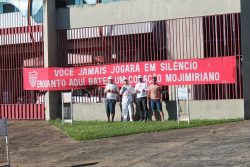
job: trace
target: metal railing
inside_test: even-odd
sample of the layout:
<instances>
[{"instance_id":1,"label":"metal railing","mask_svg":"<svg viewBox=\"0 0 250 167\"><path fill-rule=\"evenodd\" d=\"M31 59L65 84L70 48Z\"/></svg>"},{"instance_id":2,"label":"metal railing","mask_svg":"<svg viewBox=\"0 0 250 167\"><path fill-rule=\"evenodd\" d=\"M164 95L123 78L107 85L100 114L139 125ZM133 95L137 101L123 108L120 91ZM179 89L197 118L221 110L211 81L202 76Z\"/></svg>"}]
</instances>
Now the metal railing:
<instances>
[{"instance_id":1,"label":"metal railing","mask_svg":"<svg viewBox=\"0 0 250 167\"><path fill-rule=\"evenodd\" d=\"M190 85L180 85L180 87L187 86L191 89L191 100L235 99L239 99L243 98L242 89L242 71L240 21L240 13L234 13L232 14L218 15L166 20L138 23L118 25L110 25L99 27L91 27L66 30L62 30L58 31L58 55L59 65L62 67L99 66L109 64L148 61L191 59L200 59L213 57L236 56L237 62L237 80L235 84L222 84ZM77 97L75 101L82 102L103 102L104 97L103 88L94 87L87 89L92 97ZM169 100L174 100L176 86L164 86L165 98Z\"/></svg>"},{"instance_id":2,"label":"metal railing","mask_svg":"<svg viewBox=\"0 0 250 167\"><path fill-rule=\"evenodd\" d=\"M35 112L38 110L41 111L40 116L34 119L44 119L44 107L39 106L44 100L44 96L43 92L35 91L27 91L23 90L23 68L29 68L44 67L43 34L43 25L34 21L34 19L22 16L22 14L18 12L13 13L0 14L0 81L0 110L1 108L0 118L17 119L33 119L25 115L29 114L33 115L33 113L39 115ZM23 113L19 113L20 110ZM29 105L32 104L32 107Z\"/></svg>"}]
</instances>

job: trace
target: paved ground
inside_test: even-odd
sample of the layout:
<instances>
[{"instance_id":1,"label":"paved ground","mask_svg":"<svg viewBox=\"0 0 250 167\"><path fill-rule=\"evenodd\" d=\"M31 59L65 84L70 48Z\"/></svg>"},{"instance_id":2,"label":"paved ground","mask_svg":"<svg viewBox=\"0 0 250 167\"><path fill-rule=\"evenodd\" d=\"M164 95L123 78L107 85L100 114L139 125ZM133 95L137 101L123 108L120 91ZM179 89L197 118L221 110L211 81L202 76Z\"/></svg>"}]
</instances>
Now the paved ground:
<instances>
[{"instance_id":1,"label":"paved ground","mask_svg":"<svg viewBox=\"0 0 250 167\"><path fill-rule=\"evenodd\" d=\"M188 129L176 130L165 132L134 135L125 137L118 137L106 139L101 139L92 141L78 142L74 141L67 137L56 129L45 122L29 121L9 121L9 131L11 167L60 167L107 166L162 167L168 166L179 167L222 166L250 166L250 121L242 121L242 122Z\"/></svg>"}]
</instances>

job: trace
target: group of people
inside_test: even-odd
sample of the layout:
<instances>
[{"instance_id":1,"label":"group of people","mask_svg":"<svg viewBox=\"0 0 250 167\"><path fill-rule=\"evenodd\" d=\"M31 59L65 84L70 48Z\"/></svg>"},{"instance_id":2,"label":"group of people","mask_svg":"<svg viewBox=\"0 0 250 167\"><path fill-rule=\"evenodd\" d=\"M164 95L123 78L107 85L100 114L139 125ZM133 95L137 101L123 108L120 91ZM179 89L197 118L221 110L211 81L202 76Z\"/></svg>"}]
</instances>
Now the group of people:
<instances>
[{"instance_id":1,"label":"group of people","mask_svg":"<svg viewBox=\"0 0 250 167\"><path fill-rule=\"evenodd\" d=\"M135 95L136 100L136 104L140 113L140 120L138 121L147 121L149 116L148 112L150 108L153 112L153 115L156 116L156 112L160 112L161 120L164 121L164 114L162 108L162 89L160 85L158 85L156 76L153 76L153 80L152 84L148 86L146 82L143 81L143 78L140 74L138 77L138 83L137 83L134 88L131 84L130 86L128 79L124 77L124 83L120 90L119 89L116 84L114 84L112 76L108 77L108 82L104 90L104 92L106 95L105 106L108 122L112 121L113 122L114 121L115 111L115 107L118 95L122 96L121 106L122 104L122 121L128 121L128 117L129 117L129 121L134 121L133 111L133 100Z\"/></svg>"}]
</instances>

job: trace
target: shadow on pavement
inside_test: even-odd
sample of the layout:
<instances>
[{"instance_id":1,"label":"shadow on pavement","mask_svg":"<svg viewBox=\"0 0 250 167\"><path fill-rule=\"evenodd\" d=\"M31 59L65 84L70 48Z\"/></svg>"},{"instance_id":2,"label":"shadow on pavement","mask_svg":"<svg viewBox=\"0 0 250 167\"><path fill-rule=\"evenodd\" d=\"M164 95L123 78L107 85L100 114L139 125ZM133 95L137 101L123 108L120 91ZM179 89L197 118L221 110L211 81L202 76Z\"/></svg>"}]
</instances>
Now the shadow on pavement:
<instances>
[{"instance_id":1,"label":"shadow on pavement","mask_svg":"<svg viewBox=\"0 0 250 167\"><path fill-rule=\"evenodd\" d=\"M73 167L80 167L91 166L96 165L100 162L92 162L94 163L89 163L76 165L70 166Z\"/></svg>"}]
</instances>

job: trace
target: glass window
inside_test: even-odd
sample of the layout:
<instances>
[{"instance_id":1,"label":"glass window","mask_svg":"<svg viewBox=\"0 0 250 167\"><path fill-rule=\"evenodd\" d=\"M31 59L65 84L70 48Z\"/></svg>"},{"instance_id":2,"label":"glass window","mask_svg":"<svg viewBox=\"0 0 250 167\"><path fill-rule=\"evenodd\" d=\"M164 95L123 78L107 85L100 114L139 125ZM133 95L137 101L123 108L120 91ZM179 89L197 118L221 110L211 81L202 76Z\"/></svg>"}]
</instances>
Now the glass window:
<instances>
[{"instance_id":1,"label":"glass window","mask_svg":"<svg viewBox=\"0 0 250 167\"><path fill-rule=\"evenodd\" d=\"M87 4L96 4L98 0L85 0L83 1ZM99 0L99 1L100 1L101 0Z\"/></svg>"},{"instance_id":2,"label":"glass window","mask_svg":"<svg viewBox=\"0 0 250 167\"><path fill-rule=\"evenodd\" d=\"M112 2L123 1L121 0L101 0L102 3L108 3Z\"/></svg>"},{"instance_id":3,"label":"glass window","mask_svg":"<svg viewBox=\"0 0 250 167\"><path fill-rule=\"evenodd\" d=\"M0 13L5 13L18 12L19 10L14 6L10 4L3 4L1 5L0 3L1 8L0 6Z\"/></svg>"},{"instance_id":4,"label":"glass window","mask_svg":"<svg viewBox=\"0 0 250 167\"><path fill-rule=\"evenodd\" d=\"M4 13L3 12L3 5L4 4L0 3L0 14Z\"/></svg>"},{"instance_id":5,"label":"glass window","mask_svg":"<svg viewBox=\"0 0 250 167\"><path fill-rule=\"evenodd\" d=\"M67 5L77 5L90 4L105 3L115 2L118 1L123 1L121 0L68 0L67 3Z\"/></svg>"},{"instance_id":6,"label":"glass window","mask_svg":"<svg viewBox=\"0 0 250 167\"><path fill-rule=\"evenodd\" d=\"M75 0L75 5L80 5L85 4L87 3L83 0Z\"/></svg>"}]
</instances>

